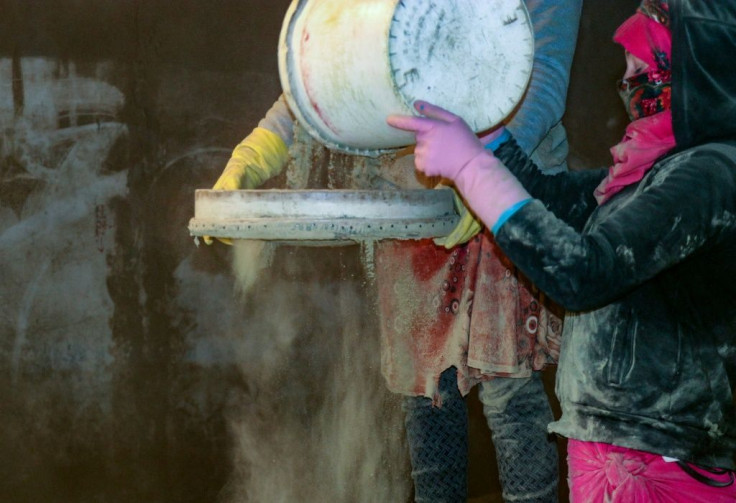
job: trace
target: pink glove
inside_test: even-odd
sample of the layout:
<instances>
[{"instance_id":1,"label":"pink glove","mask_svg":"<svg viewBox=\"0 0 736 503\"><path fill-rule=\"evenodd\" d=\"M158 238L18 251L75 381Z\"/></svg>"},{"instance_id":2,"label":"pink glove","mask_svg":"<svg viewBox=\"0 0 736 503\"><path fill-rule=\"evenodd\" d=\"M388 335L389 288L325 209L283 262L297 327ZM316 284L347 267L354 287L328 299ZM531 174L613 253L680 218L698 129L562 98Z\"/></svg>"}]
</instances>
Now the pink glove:
<instances>
[{"instance_id":1,"label":"pink glove","mask_svg":"<svg viewBox=\"0 0 736 503\"><path fill-rule=\"evenodd\" d=\"M424 117L399 116L393 115L388 117L387 121L392 127L416 133L415 162L416 168L430 176L441 176L453 180L456 187L464 197L478 217L495 233L510 215L531 199L528 193L514 176L484 145L496 138L502 133L503 127L479 140L466 123L459 117L441 108L423 101L417 101L414 106Z\"/></svg>"},{"instance_id":2,"label":"pink glove","mask_svg":"<svg viewBox=\"0 0 736 503\"><path fill-rule=\"evenodd\" d=\"M393 127L416 133L417 144L414 151L416 168L429 176L441 176L453 180L466 164L484 151L484 146L461 118L443 109L422 101L416 101L414 107L425 117L389 116L387 122Z\"/></svg>"}]
</instances>

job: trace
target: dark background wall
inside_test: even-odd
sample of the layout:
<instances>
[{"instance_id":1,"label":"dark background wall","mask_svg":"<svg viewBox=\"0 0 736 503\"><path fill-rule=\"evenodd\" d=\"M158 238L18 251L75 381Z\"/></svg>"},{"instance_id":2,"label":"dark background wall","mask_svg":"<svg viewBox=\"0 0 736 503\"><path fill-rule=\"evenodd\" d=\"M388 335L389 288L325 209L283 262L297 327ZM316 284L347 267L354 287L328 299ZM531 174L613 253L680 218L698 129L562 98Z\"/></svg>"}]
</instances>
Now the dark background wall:
<instances>
[{"instance_id":1,"label":"dark background wall","mask_svg":"<svg viewBox=\"0 0 736 503\"><path fill-rule=\"evenodd\" d=\"M0 393L0 500L8 502L209 502L233 498L233 475L238 473L239 448L231 426L252 395L235 338L268 318L257 303L277 295L266 287L249 308L232 308L234 286L230 266L232 250L223 246L195 247L185 227L193 211L193 189L212 186L235 144L248 132L280 93L276 59L278 32L289 0L68 0L0 0ZM625 123L613 84L624 68L621 51L610 42L612 31L638 4L632 1L586 0L566 117L575 168L609 163L608 148L619 140ZM471 492L475 496L497 491L497 484L486 476L489 447L477 404L471 395L472 427ZM349 270L361 267L342 251L331 251L331 261ZM320 251L291 252L308 265L326 260ZM277 280L300 279L296 270L275 272ZM278 393L289 386L282 381L269 392ZM319 324L312 332L335 330ZM370 335L375 327L362 327Z\"/></svg>"}]
</instances>

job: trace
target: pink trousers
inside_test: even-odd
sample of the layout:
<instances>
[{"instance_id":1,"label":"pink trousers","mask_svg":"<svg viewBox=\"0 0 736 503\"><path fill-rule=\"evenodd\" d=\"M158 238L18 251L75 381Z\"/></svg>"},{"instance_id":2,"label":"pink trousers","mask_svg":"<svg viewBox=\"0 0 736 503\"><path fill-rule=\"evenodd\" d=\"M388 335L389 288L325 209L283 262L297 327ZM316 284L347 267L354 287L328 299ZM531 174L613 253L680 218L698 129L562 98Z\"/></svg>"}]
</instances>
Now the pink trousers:
<instances>
[{"instance_id":1,"label":"pink trousers","mask_svg":"<svg viewBox=\"0 0 736 503\"><path fill-rule=\"evenodd\" d=\"M675 462L668 462L660 455L594 442L586 442L570 439L568 443L568 479L571 503L736 503L736 483L723 487L712 487L697 480L687 473ZM716 475L695 469L714 481L729 482L731 473Z\"/></svg>"}]
</instances>

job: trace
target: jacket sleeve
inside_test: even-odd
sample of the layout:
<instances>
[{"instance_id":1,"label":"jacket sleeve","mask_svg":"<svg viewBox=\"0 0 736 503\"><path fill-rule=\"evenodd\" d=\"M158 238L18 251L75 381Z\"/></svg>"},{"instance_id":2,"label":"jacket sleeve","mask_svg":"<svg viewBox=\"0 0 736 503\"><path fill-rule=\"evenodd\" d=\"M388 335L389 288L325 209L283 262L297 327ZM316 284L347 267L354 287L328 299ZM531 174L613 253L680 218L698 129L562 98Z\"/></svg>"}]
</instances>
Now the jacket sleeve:
<instances>
[{"instance_id":1,"label":"jacket sleeve","mask_svg":"<svg viewBox=\"0 0 736 503\"><path fill-rule=\"evenodd\" d=\"M285 97L282 93L259 122L258 126L268 130L275 134L282 139L287 147L290 147L293 142L294 132L293 133L295 119L286 101Z\"/></svg>"},{"instance_id":2,"label":"jacket sleeve","mask_svg":"<svg viewBox=\"0 0 736 503\"><path fill-rule=\"evenodd\" d=\"M533 26L535 43L533 69L525 99L506 125L525 152L530 153L535 150L547 133L559 122L564 114L572 61L576 44L583 0L526 0L525 3Z\"/></svg>"},{"instance_id":3,"label":"jacket sleeve","mask_svg":"<svg viewBox=\"0 0 736 503\"><path fill-rule=\"evenodd\" d=\"M581 231L589 216L598 206L594 196L594 190L607 173L607 169L595 169L571 172L560 172L553 175L544 173L524 152L513 136L493 152L519 180L532 197L541 201L549 211L575 229Z\"/></svg>"},{"instance_id":4,"label":"jacket sleeve","mask_svg":"<svg viewBox=\"0 0 736 503\"><path fill-rule=\"evenodd\" d=\"M734 155L717 146L707 146L679 154L657 164L640 184L616 196L604 206L597 208L594 222L581 231L559 218L538 200L533 201L514 214L499 231L495 238L508 257L542 290L568 310L579 311L601 307L665 270L708 248L715 246L727 235L733 236L736 223L736 170L733 166Z\"/></svg>"}]
</instances>

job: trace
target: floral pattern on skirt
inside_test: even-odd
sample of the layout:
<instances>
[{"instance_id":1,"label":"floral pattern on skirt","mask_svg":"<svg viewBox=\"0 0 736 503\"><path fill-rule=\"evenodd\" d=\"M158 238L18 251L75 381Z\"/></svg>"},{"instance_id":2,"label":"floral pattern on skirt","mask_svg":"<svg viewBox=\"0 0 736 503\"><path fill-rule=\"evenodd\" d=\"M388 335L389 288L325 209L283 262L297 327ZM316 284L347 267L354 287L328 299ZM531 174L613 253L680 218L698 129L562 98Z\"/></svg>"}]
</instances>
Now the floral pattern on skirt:
<instances>
[{"instance_id":1,"label":"floral pattern on skirt","mask_svg":"<svg viewBox=\"0 0 736 503\"><path fill-rule=\"evenodd\" d=\"M464 396L478 382L497 376L523 377L558 361L562 322L559 308L546 301L529 283L497 247L490 233L486 231L463 245L449 250L436 245L430 240L381 241L376 246L376 278L382 342L382 369L390 390L398 393L435 398L439 376L447 368L454 365L458 370L458 386Z\"/></svg>"}]
</instances>

